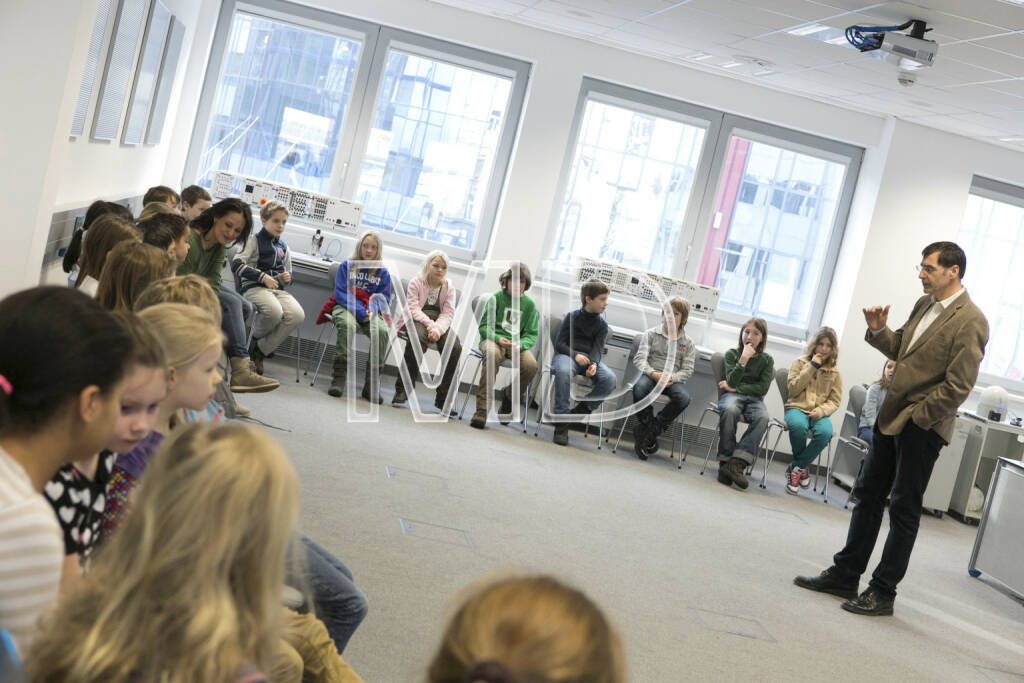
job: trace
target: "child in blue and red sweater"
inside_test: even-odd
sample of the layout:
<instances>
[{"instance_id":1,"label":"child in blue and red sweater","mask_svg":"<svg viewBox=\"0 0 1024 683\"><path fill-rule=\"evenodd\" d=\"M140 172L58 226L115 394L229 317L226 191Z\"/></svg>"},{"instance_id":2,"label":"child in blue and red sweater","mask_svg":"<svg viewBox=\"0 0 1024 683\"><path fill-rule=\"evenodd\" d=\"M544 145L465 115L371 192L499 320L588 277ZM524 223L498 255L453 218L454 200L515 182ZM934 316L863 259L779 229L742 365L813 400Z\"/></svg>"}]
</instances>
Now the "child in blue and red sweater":
<instances>
[{"instance_id":1,"label":"child in blue and red sweater","mask_svg":"<svg viewBox=\"0 0 1024 683\"><path fill-rule=\"evenodd\" d=\"M341 264L336 275L333 294L321 311L316 324L326 323L329 315L337 330L337 338L332 383L328 391L329 395L339 397L343 395L347 376L349 351L357 330L371 339L371 351L376 350L376 362L368 362L362 396L366 400L381 403L378 384L375 379L385 361L390 317L391 279L387 270L380 262L382 258L382 241L376 232L365 232L357 243L352 257Z\"/></svg>"}]
</instances>

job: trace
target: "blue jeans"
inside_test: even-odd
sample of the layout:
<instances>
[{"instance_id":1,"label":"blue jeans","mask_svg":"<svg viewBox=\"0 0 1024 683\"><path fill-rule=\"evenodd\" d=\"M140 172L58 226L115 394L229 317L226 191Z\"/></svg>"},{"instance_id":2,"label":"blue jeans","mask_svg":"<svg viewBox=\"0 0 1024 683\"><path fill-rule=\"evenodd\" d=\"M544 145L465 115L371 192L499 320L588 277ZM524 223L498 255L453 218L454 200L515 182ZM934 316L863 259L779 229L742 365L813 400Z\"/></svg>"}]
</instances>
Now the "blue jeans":
<instances>
[{"instance_id":1,"label":"blue jeans","mask_svg":"<svg viewBox=\"0 0 1024 683\"><path fill-rule=\"evenodd\" d=\"M585 374L587 368L580 365L567 355L561 354L555 354L551 362L554 381L554 413L559 414L569 413L570 388L574 377ZM616 381L614 373L602 363L598 361L596 375L588 378L594 385L586 400L581 402L590 411L596 409L615 387Z\"/></svg>"},{"instance_id":2,"label":"blue jeans","mask_svg":"<svg viewBox=\"0 0 1024 683\"><path fill-rule=\"evenodd\" d=\"M662 394L667 395L670 401L660 412L656 418L659 427L662 431L689 406L691 398L683 382L674 382L662 390ZM646 396L656 387L656 382L648 375L641 375L632 388L632 395L635 404ZM644 424L650 423L653 417L653 404L641 410L638 414L638 419Z\"/></svg>"},{"instance_id":3,"label":"blue jeans","mask_svg":"<svg viewBox=\"0 0 1024 683\"><path fill-rule=\"evenodd\" d=\"M718 457L719 461L727 461L733 457L741 459L748 465L753 464L762 438L768 426L769 418L766 408L760 397L756 396L739 394L735 392L726 392L719 398L718 405L720 413ZM737 445L736 435L738 423L741 419L750 425Z\"/></svg>"},{"instance_id":4,"label":"blue jeans","mask_svg":"<svg viewBox=\"0 0 1024 683\"><path fill-rule=\"evenodd\" d=\"M300 534L300 538L306 549L305 576L295 577L295 567L289 567L289 575L300 587L307 582L311 589L316 615L324 624L339 653L343 652L349 640L367 614L368 600L355 584L351 572L343 562L310 538Z\"/></svg>"},{"instance_id":5,"label":"blue jeans","mask_svg":"<svg viewBox=\"0 0 1024 683\"><path fill-rule=\"evenodd\" d=\"M254 309L252 304L231 288L222 282L217 292L221 308L222 316L221 326L226 338L225 345L225 350L230 358L241 357L248 357L248 352L246 344L246 323L251 317Z\"/></svg>"},{"instance_id":6,"label":"blue jeans","mask_svg":"<svg viewBox=\"0 0 1024 683\"><path fill-rule=\"evenodd\" d=\"M805 468L816 459L832 438L833 430L831 422L827 417L811 420L807 414L800 410L792 408L786 410L784 418L788 427L793 456L793 465L800 468ZM808 443L808 432L812 437Z\"/></svg>"}]
</instances>

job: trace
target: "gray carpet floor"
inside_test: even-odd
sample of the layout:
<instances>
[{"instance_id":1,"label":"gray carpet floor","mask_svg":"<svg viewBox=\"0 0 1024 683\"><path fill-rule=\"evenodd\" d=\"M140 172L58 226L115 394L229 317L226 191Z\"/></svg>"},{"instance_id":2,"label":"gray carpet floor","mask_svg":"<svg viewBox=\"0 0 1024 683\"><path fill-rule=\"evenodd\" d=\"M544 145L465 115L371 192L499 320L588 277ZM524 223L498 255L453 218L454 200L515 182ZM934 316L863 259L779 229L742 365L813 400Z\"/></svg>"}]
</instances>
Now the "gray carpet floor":
<instances>
[{"instance_id":1,"label":"gray carpet floor","mask_svg":"<svg viewBox=\"0 0 1024 683\"><path fill-rule=\"evenodd\" d=\"M580 586L606 611L624 637L631 682L694 680L933 681L1024 681L1024 605L965 571L977 529L950 518L923 517L913 558L891 618L862 618L839 609L840 599L795 588L792 577L822 570L844 542L850 514L841 507L847 493L833 487L828 506L817 493L785 494L782 463L773 464L766 489L733 490L716 482L714 466L699 477L701 458L694 454L678 470L665 451L642 463L633 454L628 435L616 455L609 444L598 450L595 437L571 431L569 448L552 445L550 427L541 427L539 437L496 424L481 432L463 423L415 423L409 410L382 405L375 421L347 417L347 406L367 412L366 401L327 397L327 381L294 383L294 365L269 360L267 373L283 380L279 391L241 399L289 452L303 485L303 530L349 564L371 607L344 656L369 682L421 681L461 587L499 572L547 572ZM420 395L426 412L433 396ZM391 380L385 379L385 398L389 400Z\"/></svg>"}]
</instances>

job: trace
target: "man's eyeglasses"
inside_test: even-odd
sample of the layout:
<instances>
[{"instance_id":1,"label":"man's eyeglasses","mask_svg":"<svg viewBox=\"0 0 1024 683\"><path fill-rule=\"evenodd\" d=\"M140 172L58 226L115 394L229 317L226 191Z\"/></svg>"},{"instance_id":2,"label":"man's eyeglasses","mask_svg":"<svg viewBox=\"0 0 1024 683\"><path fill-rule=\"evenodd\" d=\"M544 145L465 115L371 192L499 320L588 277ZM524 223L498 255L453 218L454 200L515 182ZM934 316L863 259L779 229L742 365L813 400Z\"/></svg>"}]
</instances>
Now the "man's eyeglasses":
<instances>
[{"instance_id":1,"label":"man's eyeglasses","mask_svg":"<svg viewBox=\"0 0 1024 683\"><path fill-rule=\"evenodd\" d=\"M930 265L921 265L919 264L915 266L915 270L919 273L923 271L927 274L931 275L940 270L947 270L943 267L937 267Z\"/></svg>"}]
</instances>

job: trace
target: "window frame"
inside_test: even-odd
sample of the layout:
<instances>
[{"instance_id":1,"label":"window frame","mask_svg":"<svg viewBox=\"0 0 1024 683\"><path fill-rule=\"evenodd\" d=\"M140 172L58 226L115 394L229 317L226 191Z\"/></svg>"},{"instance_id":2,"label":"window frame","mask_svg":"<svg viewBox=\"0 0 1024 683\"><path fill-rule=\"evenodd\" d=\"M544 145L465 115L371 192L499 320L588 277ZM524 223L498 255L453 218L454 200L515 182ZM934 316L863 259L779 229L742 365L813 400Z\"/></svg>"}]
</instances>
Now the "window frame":
<instances>
[{"instance_id":1,"label":"window frame","mask_svg":"<svg viewBox=\"0 0 1024 683\"><path fill-rule=\"evenodd\" d=\"M522 116L532 65L522 60L350 17L346 15L278 0L224 0L217 21L183 173L183 184L191 184L200 174L199 164L212 120L224 62L227 56L232 25L236 14L243 13L360 42L360 55L337 142L326 195L343 198L354 198L367 148L388 55L392 49L510 79L510 90L501 132L495 150L490 177L484 187L485 197L471 248L458 247L389 231L381 231L387 242L398 247L425 252L441 247L456 261L470 262L486 255L492 240L516 139L522 124ZM292 222L311 229L320 226L296 217Z\"/></svg>"},{"instance_id":2,"label":"window frame","mask_svg":"<svg viewBox=\"0 0 1024 683\"><path fill-rule=\"evenodd\" d=\"M715 202L722 180L729 145L732 135L843 164L846 170L825 252L820 285L810 307L806 328L772 322L773 335L802 341L821 324L860 172L864 151L861 147L749 118L727 113L669 97L587 77L582 82L549 222L548 235L544 246L546 279L558 284L571 285L573 275L553 268L552 256L558 242L562 209L588 101L593 100L695 125L695 121L706 121L704 142L694 173L694 181L668 276L696 282L704 246L712 229ZM716 320L739 325L750 316L721 309L716 312Z\"/></svg>"},{"instance_id":3,"label":"window frame","mask_svg":"<svg viewBox=\"0 0 1024 683\"><path fill-rule=\"evenodd\" d=\"M974 174L968 193L982 198L1015 206L1024 210L1024 187L1014 185ZM1024 381L1010 379L1003 376L979 371L976 387L981 388L994 385L1003 387L1013 394L1019 396L1024 395ZM958 239L963 227L963 218L958 233ZM972 263L968 262L969 268Z\"/></svg>"}]
</instances>

